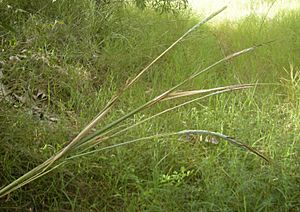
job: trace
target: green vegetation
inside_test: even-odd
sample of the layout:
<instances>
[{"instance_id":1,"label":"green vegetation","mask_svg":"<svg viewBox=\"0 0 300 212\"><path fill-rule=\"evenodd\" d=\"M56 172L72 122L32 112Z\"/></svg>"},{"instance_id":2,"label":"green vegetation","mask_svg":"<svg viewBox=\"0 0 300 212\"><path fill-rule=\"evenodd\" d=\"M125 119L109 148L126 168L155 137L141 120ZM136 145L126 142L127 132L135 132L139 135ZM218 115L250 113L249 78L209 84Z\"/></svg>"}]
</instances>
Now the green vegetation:
<instances>
[{"instance_id":1,"label":"green vegetation","mask_svg":"<svg viewBox=\"0 0 300 212\"><path fill-rule=\"evenodd\" d=\"M263 20L253 15L235 23L227 22L217 25L205 25L189 35L162 58L125 93L114 107L97 126L98 130L184 80L197 70L201 70L228 55L257 44L272 40L276 41L240 57L230 60L199 76L179 89L186 90L204 89L242 83L271 83L243 90L225 93L201 100L146 122L113 139L100 143L99 148L157 134L173 132L188 129L201 129L224 133L254 148L271 159L270 165L255 155L224 142L216 143L215 138L202 136L159 138L134 143L77 158L0 199L0 210L13 210L124 211L199 211L203 210L240 211L262 211L266 210L293 211L300 210L300 167L299 163L300 95L299 79L300 63L300 11L282 14L271 20ZM160 14L150 9L140 10L112 2L85 0L77 1L39 1L35 3L24 1L0 1L0 62L0 189L15 180L56 153L77 135L101 110L114 94L157 56L197 22L187 11ZM193 96L162 102L127 119L118 130L138 122L165 109L197 97Z\"/></svg>"}]
</instances>

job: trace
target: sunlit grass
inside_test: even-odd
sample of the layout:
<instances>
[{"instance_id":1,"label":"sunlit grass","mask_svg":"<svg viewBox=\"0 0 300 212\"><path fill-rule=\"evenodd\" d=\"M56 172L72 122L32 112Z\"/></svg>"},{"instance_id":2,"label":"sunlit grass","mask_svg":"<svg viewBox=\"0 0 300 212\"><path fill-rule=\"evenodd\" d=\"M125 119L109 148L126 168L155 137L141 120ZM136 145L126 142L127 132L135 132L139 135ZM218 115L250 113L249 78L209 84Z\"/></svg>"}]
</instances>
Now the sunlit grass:
<instances>
[{"instance_id":1,"label":"sunlit grass","mask_svg":"<svg viewBox=\"0 0 300 212\"><path fill-rule=\"evenodd\" d=\"M195 13L202 15L207 13L214 8L223 6L224 5L229 4L230 8L221 15L223 16L215 18L217 22L222 22L225 20L230 20L232 21L241 19L250 15L256 15L262 18L275 18L278 14L283 13L287 11L291 11L296 10L300 7L300 2L297 0L255 0L207 0L189 0L190 6Z\"/></svg>"}]
</instances>

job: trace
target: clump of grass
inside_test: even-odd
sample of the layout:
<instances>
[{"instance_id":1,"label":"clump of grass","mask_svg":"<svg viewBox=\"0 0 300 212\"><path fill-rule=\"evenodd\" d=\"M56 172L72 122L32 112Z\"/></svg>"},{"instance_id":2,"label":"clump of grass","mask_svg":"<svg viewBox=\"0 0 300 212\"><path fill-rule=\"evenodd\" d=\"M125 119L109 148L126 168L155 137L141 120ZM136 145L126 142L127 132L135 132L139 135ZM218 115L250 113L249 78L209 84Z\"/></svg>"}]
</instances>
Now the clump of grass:
<instances>
[{"instance_id":1,"label":"clump of grass","mask_svg":"<svg viewBox=\"0 0 300 212\"><path fill-rule=\"evenodd\" d=\"M83 147L87 147L82 151L84 152L92 146L94 147L96 143L103 140L102 135L122 122L135 114L164 100L175 98L188 96L200 93L212 92L212 94L218 94L222 91L228 92L228 91L248 88L254 85L238 85L219 88L203 91L199 91L175 92L176 89L197 77L199 75L213 68L223 62L225 62L248 52L255 50L258 46L254 46L232 54L216 62L204 69L195 71L194 73L184 80L170 89L120 118L92 134L88 135L89 131L105 116L123 93L131 86L155 63L186 36L200 26L224 10L227 7L224 7L203 20L189 30L184 34L168 48L125 85L118 94L113 97L95 119L89 124L65 147L52 157L47 160L7 186L0 190L0 196L2 197L34 180L35 180L48 173L60 166L66 163L68 159L84 155L87 153L81 153L77 155L64 158L62 162L55 165L54 163L61 158L74 151ZM268 159L250 147L244 144L242 144L227 136L217 133L200 130L193 131L187 130L189 131L179 131L181 132L152 136L138 139L128 142L107 147L107 148L111 148L134 142L157 137L162 137L192 133L206 134L219 137L229 141L230 142L247 149L268 161ZM87 152L89 154L95 151ZM106 139L110 139L109 135Z\"/></svg>"},{"instance_id":2,"label":"clump of grass","mask_svg":"<svg viewBox=\"0 0 300 212\"><path fill-rule=\"evenodd\" d=\"M281 42L275 42L267 48L261 48L245 57L240 57L222 64L215 68L213 72L207 72L185 85L183 90L206 88L249 82L270 82L280 86L258 86L238 92L227 92L198 100L184 107L178 108L131 128L127 131L88 150L88 152L141 137L146 137L155 133L177 132L183 129L205 129L231 135L272 158L272 166L267 165L259 158L234 148L227 142L220 142L217 146L210 142L214 138L194 135L178 137L153 138L147 142L137 142L71 160L64 166L0 199L0 210L77 210L81 211L98 210L133 210L167 211L248 210L252 211L271 210L299 210L299 137L299 110L297 106L297 99L293 99L291 83L284 80L290 80L290 67L292 63L296 74L299 68L298 51L299 12L286 12L273 19L266 19L259 34L260 18L252 17L232 23L205 26L184 39L184 45L179 45L160 61L130 89L126 92L106 118L92 131L99 130L105 125L153 98L188 76L198 67L206 67L216 59L264 40L278 38ZM2 83L11 91L19 90L18 96L31 89L46 88L43 93L50 94L51 100L45 109L58 117L58 122L50 123L31 114L31 105L0 101L0 118L1 162L0 183L2 188L59 151L65 142L72 139L105 105L115 91L131 76L147 64L197 21L186 14L171 15L154 13L148 10L141 12L128 7L125 11L110 18L104 41L96 48L82 48L79 55L76 49L87 42L81 40L79 34L72 31L78 23L84 23L82 13L73 16L73 20L60 25L64 29L58 34L50 28L42 30L42 24L65 20L66 16L58 16L54 10L52 16L47 16L44 10L37 14L29 15L34 19L22 22L22 26L14 25L18 32L1 38L4 44L0 57L4 64ZM106 133L107 137L184 101L199 97L195 96L164 101L133 116ZM31 57L23 58L12 67L7 59L12 55L22 54L24 41L29 40L33 34L37 42L27 43L25 48L37 55L46 47L49 53L54 49L48 43L57 46L53 55L44 54L54 67L36 66ZM72 40L65 39L65 45L56 45L60 35L67 38L71 34ZM15 39L11 40L12 47L5 45L14 34ZM91 37L91 44L96 47L99 43ZM170 184L161 182L171 176ZM97 57L89 57L95 49ZM180 183L172 183L172 179L180 179ZM78 25L82 32L89 29ZM44 20L35 26L34 20ZM59 4L71 1L55 1ZM101 28L105 25L98 25L93 28ZM14 23L14 15L9 23ZM187 172L192 174L183 178ZM81 154L77 151L70 155Z\"/></svg>"}]
</instances>

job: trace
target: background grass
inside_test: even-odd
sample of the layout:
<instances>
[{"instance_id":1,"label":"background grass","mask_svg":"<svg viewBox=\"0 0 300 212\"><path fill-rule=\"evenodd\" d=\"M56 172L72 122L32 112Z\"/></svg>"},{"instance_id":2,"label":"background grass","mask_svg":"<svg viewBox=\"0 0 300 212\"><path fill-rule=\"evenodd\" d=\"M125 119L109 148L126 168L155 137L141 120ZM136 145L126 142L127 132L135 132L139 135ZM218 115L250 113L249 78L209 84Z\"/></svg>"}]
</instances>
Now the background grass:
<instances>
[{"instance_id":1,"label":"background grass","mask_svg":"<svg viewBox=\"0 0 300 212\"><path fill-rule=\"evenodd\" d=\"M189 36L162 59L128 92L124 95L115 109L100 126L113 120L185 78L199 67L203 68L226 55L261 42L276 39L275 43L226 63L199 77L185 88L208 88L236 83L260 82L277 83L277 85L259 86L255 89L218 96L196 103L131 130L121 137L105 144L125 141L157 133L186 129L206 129L220 132L233 136L266 154L273 160L270 166L253 155L223 143L214 145L195 138L190 142L182 142L177 139L160 139L126 146L79 159L23 187L0 201L0 210L97 210L118 211L122 210L177 211L221 210L258 211L268 210L295 211L300 210L299 137L299 80L298 76L300 64L300 35L299 11L277 15L274 19L266 21L254 16L248 17L235 23L229 22L201 28ZM196 22L189 13L175 14L158 14L150 10L142 11L120 5L99 5L94 1L60 1L37 4L2 1L1 21L1 55L3 77L1 81L9 94L0 100L0 170L0 185L4 186L42 162L57 151L97 114L118 88L173 42ZM135 122L178 102L178 100L164 103L133 117L131 121Z\"/></svg>"}]
</instances>

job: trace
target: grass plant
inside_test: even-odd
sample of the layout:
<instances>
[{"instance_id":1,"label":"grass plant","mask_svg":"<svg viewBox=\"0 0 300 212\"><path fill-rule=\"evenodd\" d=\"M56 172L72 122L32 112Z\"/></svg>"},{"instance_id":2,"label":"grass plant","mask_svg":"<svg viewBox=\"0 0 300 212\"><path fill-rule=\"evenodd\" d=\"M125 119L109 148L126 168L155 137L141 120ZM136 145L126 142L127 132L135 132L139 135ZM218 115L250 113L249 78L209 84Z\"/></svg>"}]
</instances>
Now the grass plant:
<instances>
[{"instance_id":1,"label":"grass plant","mask_svg":"<svg viewBox=\"0 0 300 212\"><path fill-rule=\"evenodd\" d=\"M158 96L124 116L109 124L102 129L96 132L91 135L88 135L89 131L107 114L120 95L125 91L147 71L150 67L179 42L190 33L227 8L223 7L206 18L202 21L197 24L185 33L176 41L161 54L157 57L147 66L135 77L131 80L125 86L118 95L114 96L107 104L97 117L91 122L65 147L52 157L11 183L7 186L0 190L0 198L44 175L48 173L58 167L60 166L58 164L52 168L52 164L65 155L75 147L80 142L87 146L91 143L95 143L94 138L100 135L121 122L129 118L135 114L159 102L164 99L169 97L169 95L179 87L183 85L196 77L201 74L211 69L221 63L229 60L233 58L246 53L254 50L257 46L245 49L241 51L228 56L218 61L204 69L196 72L172 88ZM266 158L256 151L246 145L242 144L231 139L227 136L220 134L215 133L206 131L198 130L197 133L201 133L206 134L217 136L227 140L237 145L242 146L267 160ZM190 95L191 92L187 92L183 93L181 91L180 95L173 94L171 97L180 97ZM167 136L176 135L189 132L193 133L193 131L184 131L176 133L167 134ZM151 137L147 137L147 139L154 137L152 135ZM65 163L63 161L60 165ZM103 141L102 139L99 140Z\"/></svg>"}]
</instances>

